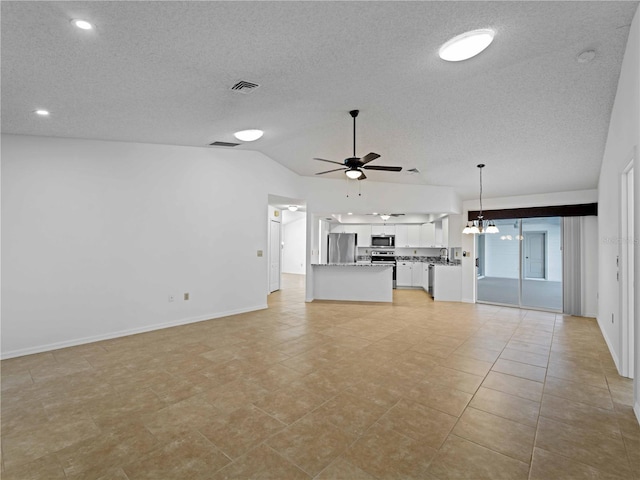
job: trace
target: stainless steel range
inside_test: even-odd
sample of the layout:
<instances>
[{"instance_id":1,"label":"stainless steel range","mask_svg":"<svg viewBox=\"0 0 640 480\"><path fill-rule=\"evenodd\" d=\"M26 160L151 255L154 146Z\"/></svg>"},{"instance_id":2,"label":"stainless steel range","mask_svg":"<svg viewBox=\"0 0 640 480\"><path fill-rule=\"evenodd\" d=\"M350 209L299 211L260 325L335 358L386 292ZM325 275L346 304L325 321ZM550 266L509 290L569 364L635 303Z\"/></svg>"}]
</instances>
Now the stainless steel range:
<instances>
[{"instance_id":1,"label":"stainless steel range","mask_svg":"<svg viewBox=\"0 0 640 480\"><path fill-rule=\"evenodd\" d=\"M393 271L392 275L393 281L393 288L396 289L396 261L395 250L378 249L372 250L371 257L371 264L386 264L393 265Z\"/></svg>"}]
</instances>

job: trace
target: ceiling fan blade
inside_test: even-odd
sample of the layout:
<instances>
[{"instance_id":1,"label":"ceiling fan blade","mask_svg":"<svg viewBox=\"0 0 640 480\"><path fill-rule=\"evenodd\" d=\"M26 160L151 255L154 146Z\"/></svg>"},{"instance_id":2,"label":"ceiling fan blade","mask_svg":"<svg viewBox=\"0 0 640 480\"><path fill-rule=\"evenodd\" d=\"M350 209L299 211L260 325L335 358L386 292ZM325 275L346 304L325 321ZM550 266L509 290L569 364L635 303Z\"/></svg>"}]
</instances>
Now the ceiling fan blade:
<instances>
[{"instance_id":1,"label":"ceiling fan blade","mask_svg":"<svg viewBox=\"0 0 640 480\"><path fill-rule=\"evenodd\" d=\"M320 175L328 173L338 171L342 171L346 169L344 168L337 168L339 169L335 169L327 171L317 173L314 175Z\"/></svg>"},{"instance_id":2,"label":"ceiling fan blade","mask_svg":"<svg viewBox=\"0 0 640 480\"><path fill-rule=\"evenodd\" d=\"M372 153L369 153L360 159L361 164L363 164L363 165L376 159L380 157L380 155L376 153L370 152Z\"/></svg>"},{"instance_id":3,"label":"ceiling fan blade","mask_svg":"<svg viewBox=\"0 0 640 480\"><path fill-rule=\"evenodd\" d=\"M364 173L363 171L361 175L357 180L359 180L357 181L363 180L367 178L365 174Z\"/></svg>"},{"instance_id":4,"label":"ceiling fan blade","mask_svg":"<svg viewBox=\"0 0 640 480\"><path fill-rule=\"evenodd\" d=\"M366 165L361 168L372 170L389 171L398 172L402 170L402 167L390 166L379 166L373 165L375 166L366 166Z\"/></svg>"},{"instance_id":5,"label":"ceiling fan blade","mask_svg":"<svg viewBox=\"0 0 640 480\"><path fill-rule=\"evenodd\" d=\"M344 163L330 160L328 160L320 158L312 158L315 160L320 161L337 164L340 165L344 165Z\"/></svg>"}]
</instances>

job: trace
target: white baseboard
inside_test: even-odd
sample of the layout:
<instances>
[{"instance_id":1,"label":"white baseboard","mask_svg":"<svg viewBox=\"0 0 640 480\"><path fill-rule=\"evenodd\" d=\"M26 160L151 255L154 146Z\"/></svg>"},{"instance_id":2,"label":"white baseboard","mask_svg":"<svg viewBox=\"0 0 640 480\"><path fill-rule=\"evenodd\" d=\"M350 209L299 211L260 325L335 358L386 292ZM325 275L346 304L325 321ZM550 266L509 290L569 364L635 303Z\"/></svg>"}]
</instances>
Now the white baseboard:
<instances>
[{"instance_id":1,"label":"white baseboard","mask_svg":"<svg viewBox=\"0 0 640 480\"><path fill-rule=\"evenodd\" d=\"M461 301L463 303L474 303L476 302L472 299L470 299L462 298Z\"/></svg>"},{"instance_id":2,"label":"white baseboard","mask_svg":"<svg viewBox=\"0 0 640 480\"><path fill-rule=\"evenodd\" d=\"M0 356L1 360L39 353L101 341L168 328L215 319L248 312L260 310L268 308L267 304L263 304L255 306L223 312L218 312L210 314L180 319L168 322L112 332L93 336L73 339L52 343L3 352Z\"/></svg>"},{"instance_id":3,"label":"white baseboard","mask_svg":"<svg viewBox=\"0 0 640 480\"><path fill-rule=\"evenodd\" d=\"M602 323L599 317L596 317L597 322L604 339L606 343L615 365L619 373L621 370L619 360L611 342L606 333L606 330L602 327Z\"/></svg>"}]
</instances>

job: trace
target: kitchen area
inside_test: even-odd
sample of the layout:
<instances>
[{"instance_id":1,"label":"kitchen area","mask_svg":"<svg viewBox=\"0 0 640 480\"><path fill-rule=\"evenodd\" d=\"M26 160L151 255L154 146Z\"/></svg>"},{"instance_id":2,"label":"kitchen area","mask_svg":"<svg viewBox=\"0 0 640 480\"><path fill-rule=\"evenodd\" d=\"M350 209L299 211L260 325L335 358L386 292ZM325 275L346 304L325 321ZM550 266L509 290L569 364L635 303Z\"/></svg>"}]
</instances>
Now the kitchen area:
<instances>
[{"instance_id":1,"label":"kitchen area","mask_svg":"<svg viewBox=\"0 0 640 480\"><path fill-rule=\"evenodd\" d=\"M335 215L321 220L319 262L311 265L314 270L314 299L333 300L376 301L392 302L393 289L420 289L432 297L434 301L461 301L461 243L462 220L460 215L431 216L429 221L421 222L425 216L404 214L384 215L379 219L372 213L373 218L363 218L375 223L357 223L363 216L353 218L349 215Z\"/></svg>"}]
</instances>

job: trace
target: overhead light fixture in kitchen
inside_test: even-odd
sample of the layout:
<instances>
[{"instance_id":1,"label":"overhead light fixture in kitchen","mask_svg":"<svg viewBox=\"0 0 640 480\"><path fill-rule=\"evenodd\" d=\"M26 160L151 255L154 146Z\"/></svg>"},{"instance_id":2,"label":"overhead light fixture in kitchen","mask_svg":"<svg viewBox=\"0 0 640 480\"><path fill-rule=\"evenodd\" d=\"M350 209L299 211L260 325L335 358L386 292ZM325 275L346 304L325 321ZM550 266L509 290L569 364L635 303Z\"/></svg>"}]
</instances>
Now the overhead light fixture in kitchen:
<instances>
[{"instance_id":1,"label":"overhead light fixture in kitchen","mask_svg":"<svg viewBox=\"0 0 640 480\"><path fill-rule=\"evenodd\" d=\"M439 50L439 56L444 60L454 62L466 60L477 55L487 48L492 43L495 33L492 29L480 29L460 34L446 42Z\"/></svg>"},{"instance_id":2,"label":"overhead light fixture in kitchen","mask_svg":"<svg viewBox=\"0 0 640 480\"><path fill-rule=\"evenodd\" d=\"M79 19L73 19L72 18L71 23L78 28L84 30L91 30L93 29L93 25L89 22L85 20Z\"/></svg>"},{"instance_id":3,"label":"overhead light fixture in kitchen","mask_svg":"<svg viewBox=\"0 0 640 480\"><path fill-rule=\"evenodd\" d=\"M296 205L290 205L286 208L288 208L288 210L293 212L298 210L299 207Z\"/></svg>"},{"instance_id":4,"label":"overhead light fixture in kitchen","mask_svg":"<svg viewBox=\"0 0 640 480\"><path fill-rule=\"evenodd\" d=\"M49 116L50 114L51 113L47 110L42 109L38 109L34 111L34 113L40 116Z\"/></svg>"},{"instance_id":5,"label":"overhead light fixture in kitchen","mask_svg":"<svg viewBox=\"0 0 640 480\"><path fill-rule=\"evenodd\" d=\"M257 140L262 137L264 132L262 130L254 129L246 130L235 132L234 136L238 139L242 141L249 142Z\"/></svg>"},{"instance_id":6,"label":"overhead light fixture in kitchen","mask_svg":"<svg viewBox=\"0 0 640 480\"><path fill-rule=\"evenodd\" d=\"M500 232L493 221L488 220L484 220L482 205L482 170L485 166L485 164L478 164L477 167L480 171L480 192L479 199L480 207L479 214L476 220L469 221L466 226L461 233L468 234L495 233L499 233Z\"/></svg>"}]
</instances>

